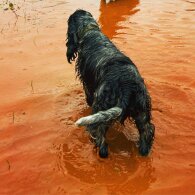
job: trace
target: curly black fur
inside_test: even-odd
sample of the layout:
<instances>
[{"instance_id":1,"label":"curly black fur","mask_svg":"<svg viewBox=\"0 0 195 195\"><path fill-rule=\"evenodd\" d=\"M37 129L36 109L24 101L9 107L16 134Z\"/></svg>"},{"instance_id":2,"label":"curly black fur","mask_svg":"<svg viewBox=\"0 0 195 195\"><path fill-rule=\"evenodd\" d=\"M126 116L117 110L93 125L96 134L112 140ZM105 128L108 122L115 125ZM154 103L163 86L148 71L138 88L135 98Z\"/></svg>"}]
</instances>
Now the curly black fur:
<instances>
[{"instance_id":1,"label":"curly black fur","mask_svg":"<svg viewBox=\"0 0 195 195\"><path fill-rule=\"evenodd\" d=\"M99 153L101 157L107 157L108 153L107 145L105 141L105 135L111 121L115 119L110 116L106 116L107 110L114 107L121 109L120 115L114 120L118 120L123 124L126 118L131 117L135 122L140 134L140 140L139 151L141 155L148 155L151 148L154 136L154 126L151 122L151 100L148 91L140 74L134 63L130 59L117 49L117 47L102 33L97 23L89 12L82 10L77 10L70 16L68 21L67 44L67 56L68 62L74 61L78 53L78 58L76 62L76 69L77 75L82 83L86 96L86 100L89 106L92 106L92 114L102 113L99 111L105 111L101 117L106 117L95 123L93 122L84 124L87 128L93 138L95 143L100 149Z\"/></svg>"}]
</instances>

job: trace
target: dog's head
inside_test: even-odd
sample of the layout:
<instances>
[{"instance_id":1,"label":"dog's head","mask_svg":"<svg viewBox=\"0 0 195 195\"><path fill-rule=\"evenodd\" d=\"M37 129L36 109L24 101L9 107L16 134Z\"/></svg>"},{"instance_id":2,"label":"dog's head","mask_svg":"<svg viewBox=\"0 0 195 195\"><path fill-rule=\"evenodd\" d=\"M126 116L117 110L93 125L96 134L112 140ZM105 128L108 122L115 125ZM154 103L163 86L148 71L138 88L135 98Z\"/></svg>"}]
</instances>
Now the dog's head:
<instances>
[{"instance_id":1,"label":"dog's head","mask_svg":"<svg viewBox=\"0 0 195 195\"><path fill-rule=\"evenodd\" d=\"M67 45L67 54L66 52L68 62L71 63L71 61L74 61L77 55L79 41L81 37L82 32L85 27L89 23L91 19L93 19L92 15L88 12L84 10L77 10L69 17L68 22L67 40L66 47Z\"/></svg>"}]
</instances>

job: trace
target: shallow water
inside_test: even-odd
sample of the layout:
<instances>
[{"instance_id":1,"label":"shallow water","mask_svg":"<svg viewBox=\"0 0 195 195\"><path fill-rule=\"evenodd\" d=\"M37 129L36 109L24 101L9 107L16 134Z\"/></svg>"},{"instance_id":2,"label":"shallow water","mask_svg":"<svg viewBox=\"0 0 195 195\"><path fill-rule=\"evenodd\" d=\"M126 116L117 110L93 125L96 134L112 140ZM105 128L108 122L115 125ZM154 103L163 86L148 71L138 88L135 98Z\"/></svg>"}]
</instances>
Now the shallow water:
<instances>
[{"instance_id":1,"label":"shallow water","mask_svg":"<svg viewBox=\"0 0 195 195\"><path fill-rule=\"evenodd\" d=\"M6 10L5 0L0 3L0 92L0 194L75 194L111 195L134 194L169 194L173 195L184 194L195 194L195 149L195 136L193 132L195 125L195 80L195 28L194 21L195 15L194 0L159 1L143 0L118 0L108 3L102 0L83 0L81 5L77 1L47 0L43 1L35 0L14 0L14 11ZM92 13L101 26L104 33L126 54L135 62L146 82L153 100L153 121L156 126L156 136L153 149L149 157L140 157L137 151L136 144L138 137L135 127L129 121L124 128L117 126L112 127L108 133L109 153L109 159L99 158L84 129L75 127L74 123L79 117L89 114L90 110L85 103L82 88L79 82L75 79L74 66L67 63L65 56L65 43L67 27L67 20L70 14L78 8L86 9Z\"/></svg>"}]
</instances>

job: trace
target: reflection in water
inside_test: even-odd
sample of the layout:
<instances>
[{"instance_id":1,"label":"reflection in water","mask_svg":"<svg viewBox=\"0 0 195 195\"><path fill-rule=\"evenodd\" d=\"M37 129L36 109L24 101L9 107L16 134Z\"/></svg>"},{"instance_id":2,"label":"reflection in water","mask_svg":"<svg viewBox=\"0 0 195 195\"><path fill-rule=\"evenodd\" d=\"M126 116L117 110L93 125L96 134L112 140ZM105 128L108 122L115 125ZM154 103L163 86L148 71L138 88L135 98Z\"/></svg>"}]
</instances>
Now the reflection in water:
<instances>
[{"instance_id":1,"label":"reflection in water","mask_svg":"<svg viewBox=\"0 0 195 195\"><path fill-rule=\"evenodd\" d=\"M125 21L125 16L133 15L134 14L140 10L136 9L133 9L139 4L139 0L121 0L111 1L108 3L107 4L105 0L101 0L100 5L100 12L99 23L100 23L102 28L102 32L110 38L112 38L117 34L117 30L121 29L124 27L120 26L119 22Z\"/></svg>"},{"instance_id":2,"label":"reflection in water","mask_svg":"<svg viewBox=\"0 0 195 195\"><path fill-rule=\"evenodd\" d=\"M64 174L68 174L80 180L80 181L88 184L103 185L109 188L109 190L116 193L117 192L123 194L139 194L143 192L149 188L151 184L155 181L154 173L154 169L150 158L143 158L137 155L137 150L134 143L128 140L124 135L124 134L112 128L112 139L108 141L110 152L109 159L100 159L96 153L95 149L92 151L93 145L89 141L89 139L85 132L80 129L76 129L69 135L69 139L59 148L59 161L58 163L59 167Z\"/></svg>"}]
</instances>

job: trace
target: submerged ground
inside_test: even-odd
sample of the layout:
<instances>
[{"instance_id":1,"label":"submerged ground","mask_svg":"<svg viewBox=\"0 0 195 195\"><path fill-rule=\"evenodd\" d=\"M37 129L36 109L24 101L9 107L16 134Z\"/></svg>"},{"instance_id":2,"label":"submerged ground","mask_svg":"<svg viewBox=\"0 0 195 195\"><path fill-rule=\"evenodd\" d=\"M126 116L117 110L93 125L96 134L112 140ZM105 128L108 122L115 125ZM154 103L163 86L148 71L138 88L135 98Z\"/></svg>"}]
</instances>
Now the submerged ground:
<instances>
[{"instance_id":1,"label":"submerged ground","mask_svg":"<svg viewBox=\"0 0 195 195\"><path fill-rule=\"evenodd\" d=\"M195 0L165 0L161 1L143 0L118 0L107 4L102 0L84 0L80 1L66 0L21 0L9 1L3 0L0 4L0 156L0 194L36 195L40 194L95 195L112 195L135 194L162 195L195 194L195 136L194 132L195 126L195 27L194 23L195 13ZM75 120L82 116L87 115L90 111L85 102L81 84L75 79L74 66L67 63L65 56L65 43L67 27L67 19L72 12L81 7L91 12L102 27L103 32L127 55L135 62L146 82L153 100L153 120L156 126L156 137L152 152L149 157L144 158L139 156L135 145L137 138L137 132L133 125L128 122L124 128L113 127L108 134L108 140L110 147L110 154L108 159L103 160L98 157L85 131L74 126ZM14 5L7 5L12 1Z\"/></svg>"}]
</instances>

